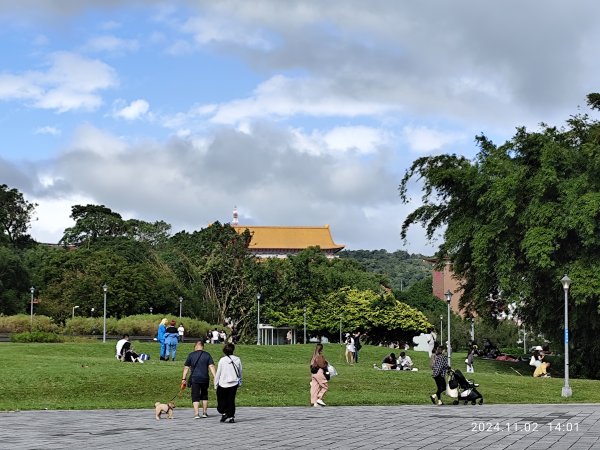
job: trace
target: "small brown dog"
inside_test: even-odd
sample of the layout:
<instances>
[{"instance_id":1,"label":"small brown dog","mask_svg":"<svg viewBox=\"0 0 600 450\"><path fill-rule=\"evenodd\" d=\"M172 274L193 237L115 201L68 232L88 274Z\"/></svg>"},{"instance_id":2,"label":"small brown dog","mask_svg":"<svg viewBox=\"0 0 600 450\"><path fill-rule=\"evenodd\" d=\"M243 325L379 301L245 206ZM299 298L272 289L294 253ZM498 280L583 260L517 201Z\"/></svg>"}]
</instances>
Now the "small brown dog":
<instances>
[{"instance_id":1,"label":"small brown dog","mask_svg":"<svg viewBox=\"0 0 600 450\"><path fill-rule=\"evenodd\" d=\"M160 420L162 414L165 413L169 419L173 419L173 410L175 406L173 402L168 402L170 403L164 404L156 401L155 406L155 414L156 420Z\"/></svg>"}]
</instances>

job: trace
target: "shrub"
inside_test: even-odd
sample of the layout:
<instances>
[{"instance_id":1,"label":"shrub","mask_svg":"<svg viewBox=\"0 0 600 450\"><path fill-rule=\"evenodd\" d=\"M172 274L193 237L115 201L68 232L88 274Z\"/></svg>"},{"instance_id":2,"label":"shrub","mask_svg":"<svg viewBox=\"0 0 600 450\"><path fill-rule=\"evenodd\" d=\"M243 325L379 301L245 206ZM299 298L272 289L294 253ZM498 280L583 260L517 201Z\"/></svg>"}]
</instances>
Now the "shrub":
<instances>
[{"instance_id":1,"label":"shrub","mask_svg":"<svg viewBox=\"0 0 600 450\"><path fill-rule=\"evenodd\" d=\"M35 315L33 317L33 329L31 329L31 315L20 314L19 315L9 316L0 316L0 333L19 333L33 331L42 331L52 333L59 332L60 327L49 316Z\"/></svg>"},{"instance_id":2,"label":"shrub","mask_svg":"<svg viewBox=\"0 0 600 450\"><path fill-rule=\"evenodd\" d=\"M47 332L41 331L36 331L32 332L15 333L11 334L11 342L22 343L30 343L34 342L41 343L58 343L65 342L64 336L54 333Z\"/></svg>"}]
</instances>

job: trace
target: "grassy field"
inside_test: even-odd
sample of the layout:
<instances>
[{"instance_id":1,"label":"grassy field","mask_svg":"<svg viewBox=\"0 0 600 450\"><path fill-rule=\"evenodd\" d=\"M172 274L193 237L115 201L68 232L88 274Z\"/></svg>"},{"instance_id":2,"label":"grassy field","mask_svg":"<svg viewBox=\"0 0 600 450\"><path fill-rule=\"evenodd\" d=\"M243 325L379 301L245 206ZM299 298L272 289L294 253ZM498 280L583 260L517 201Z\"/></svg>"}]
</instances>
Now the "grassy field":
<instances>
[{"instance_id":1,"label":"grassy field","mask_svg":"<svg viewBox=\"0 0 600 450\"><path fill-rule=\"evenodd\" d=\"M105 343L93 342L54 344L30 344L0 343L0 353L3 363L0 380L0 410L55 409L149 408L157 401L167 401L179 392L183 361L192 348L192 343L184 343L178 347L178 362L158 361L158 343L133 343L138 352L150 353L151 359L143 364L120 363L114 357L115 340ZM378 371L372 368L389 352L387 348L364 346L361 352L359 365L347 366L343 359L343 347L336 344L326 344L324 352L327 359L338 369L339 375L331 380L326 402L330 405L377 405L430 404L429 395L435 390L426 352L409 352L419 372ZM242 358L244 369L244 383L238 394L238 406L289 406L308 405L310 376L308 367L314 345L274 346L241 346L236 347L236 354ZM562 378L534 379L527 363L511 363L476 359L474 379L478 382L486 403L566 403L561 394ZM570 380L574 395L568 402L600 402L600 380ZM454 366L465 372L465 353L454 353ZM216 362L222 356L221 345L206 345ZM184 406L190 405L189 389L175 403ZM214 406L215 394L210 392L210 405Z\"/></svg>"}]
</instances>

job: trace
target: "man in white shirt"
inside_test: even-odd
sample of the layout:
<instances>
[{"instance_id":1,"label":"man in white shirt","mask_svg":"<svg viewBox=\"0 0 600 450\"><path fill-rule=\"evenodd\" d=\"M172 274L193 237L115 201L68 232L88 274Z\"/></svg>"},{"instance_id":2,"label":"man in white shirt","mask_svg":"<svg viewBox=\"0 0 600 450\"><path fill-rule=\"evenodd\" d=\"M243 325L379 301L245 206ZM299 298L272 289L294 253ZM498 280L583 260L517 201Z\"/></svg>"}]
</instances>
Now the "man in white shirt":
<instances>
[{"instance_id":1,"label":"man in white shirt","mask_svg":"<svg viewBox=\"0 0 600 450\"><path fill-rule=\"evenodd\" d=\"M124 335L123 335L122 339L119 340L116 345L116 358L120 360L122 359L122 357L121 353L124 343L129 341L129 336L126 334Z\"/></svg>"},{"instance_id":2,"label":"man in white shirt","mask_svg":"<svg viewBox=\"0 0 600 450\"><path fill-rule=\"evenodd\" d=\"M406 355L404 351L400 353L400 357L398 361L399 366L400 364L401 370L412 370L413 364L412 360L411 360L410 356Z\"/></svg>"},{"instance_id":3,"label":"man in white shirt","mask_svg":"<svg viewBox=\"0 0 600 450\"><path fill-rule=\"evenodd\" d=\"M185 330L183 324L180 324L180 326L178 328L179 342L183 342L184 338L184 332Z\"/></svg>"},{"instance_id":4,"label":"man in white shirt","mask_svg":"<svg viewBox=\"0 0 600 450\"><path fill-rule=\"evenodd\" d=\"M220 334L218 330L216 329L215 328L212 332L212 343L214 344L218 344L220 341Z\"/></svg>"}]
</instances>

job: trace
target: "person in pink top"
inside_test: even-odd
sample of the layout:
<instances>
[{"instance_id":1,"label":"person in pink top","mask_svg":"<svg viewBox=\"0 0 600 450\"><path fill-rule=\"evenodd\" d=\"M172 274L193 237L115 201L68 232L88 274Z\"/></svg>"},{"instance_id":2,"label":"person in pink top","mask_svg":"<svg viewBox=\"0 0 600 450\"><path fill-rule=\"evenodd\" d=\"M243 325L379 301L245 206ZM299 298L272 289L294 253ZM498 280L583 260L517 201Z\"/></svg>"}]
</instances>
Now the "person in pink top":
<instances>
[{"instance_id":1,"label":"person in pink top","mask_svg":"<svg viewBox=\"0 0 600 450\"><path fill-rule=\"evenodd\" d=\"M319 343L316 346L310 363L311 373L310 393L311 399L311 404L315 407L322 407L326 406L323 400L324 395L328 390L328 378L326 378L328 363L322 353L323 349L323 345Z\"/></svg>"}]
</instances>

